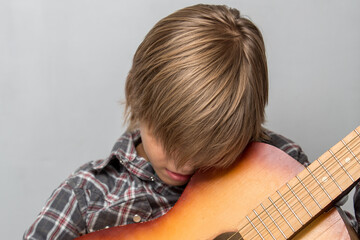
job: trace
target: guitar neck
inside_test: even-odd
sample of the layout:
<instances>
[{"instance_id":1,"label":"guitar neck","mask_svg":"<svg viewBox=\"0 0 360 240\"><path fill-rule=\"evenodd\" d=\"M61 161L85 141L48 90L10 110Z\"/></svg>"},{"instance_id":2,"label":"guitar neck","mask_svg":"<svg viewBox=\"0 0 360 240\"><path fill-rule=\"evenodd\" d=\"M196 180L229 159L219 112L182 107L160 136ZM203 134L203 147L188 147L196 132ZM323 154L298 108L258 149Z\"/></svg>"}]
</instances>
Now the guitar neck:
<instances>
[{"instance_id":1,"label":"guitar neck","mask_svg":"<svg viewBox=\"0 0 360 240\"><path fill-rule=\"evenodd\" d=\"M294 178L288 182L269 197L243 219L239 232L244 239L275 239L275 236L281 236L285 239L289 239L296 233L309 223L316 217L323 212L352 188L360 178L360 126L334 146L301 172Z\"/></svg>"}]
</instances>

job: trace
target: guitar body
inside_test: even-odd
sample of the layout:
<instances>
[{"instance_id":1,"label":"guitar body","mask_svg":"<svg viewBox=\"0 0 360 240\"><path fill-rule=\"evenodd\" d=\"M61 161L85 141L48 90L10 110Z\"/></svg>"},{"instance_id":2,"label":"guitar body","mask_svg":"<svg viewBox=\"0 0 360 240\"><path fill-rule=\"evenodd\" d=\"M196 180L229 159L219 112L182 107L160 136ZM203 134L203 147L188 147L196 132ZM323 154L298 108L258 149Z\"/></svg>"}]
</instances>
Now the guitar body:
<instances>
[{"instance_id":1,"label":"guitar body","mask_svg":"<svg viewBox=\"0 0 360 240\"><path fill-rule=\"evenodd\" d=\"M209 170L205 172L200 172L194 175L184 192L176 204L166 215L149 222L111 228L99 231L80 237L81 240L103 239L107 240L130 239L154 239L158 240L181 239L198 240L211 239L249 239L245 236L238 235L229 238L229 236L221 238L220 235L229 232L237 232L241 223L251 211L259 206L262 200L266 199L283 185L304 169L302 165L277 148L261 143L252 143L233 166L226 170ZM343 221L338 211L332 210L322 214L314 221L299 232L293 239L317 239L321 240L338 239L350 239L353 234ZM273 239L269 234L265 239ZM281 236L275 239L286 239ZM262 239L258 236L253 239Z\"/></svg>"}]
</instances>

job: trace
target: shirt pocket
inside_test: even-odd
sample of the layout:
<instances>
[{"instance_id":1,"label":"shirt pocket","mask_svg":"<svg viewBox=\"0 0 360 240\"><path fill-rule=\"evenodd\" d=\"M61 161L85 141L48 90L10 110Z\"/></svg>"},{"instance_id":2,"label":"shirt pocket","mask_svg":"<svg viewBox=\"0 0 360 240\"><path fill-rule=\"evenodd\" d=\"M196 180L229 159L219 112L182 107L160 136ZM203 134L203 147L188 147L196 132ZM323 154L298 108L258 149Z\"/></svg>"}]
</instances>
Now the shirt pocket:
<instances>
[{"instance_id":1,"label":"shirt pocket","mask_svg":"<svg viewBox=\"0 0 360 240\"><path fill-rule=\"evenodd\" d=\"M87 219L87 225L89 232L90 232L110 227L131 224L131 223L144 222L150 218L152 211L150 204L146 196L138 197L126 201L116 202L108 206L92 212L88 214Z\"/></svg>"}]
</instances>

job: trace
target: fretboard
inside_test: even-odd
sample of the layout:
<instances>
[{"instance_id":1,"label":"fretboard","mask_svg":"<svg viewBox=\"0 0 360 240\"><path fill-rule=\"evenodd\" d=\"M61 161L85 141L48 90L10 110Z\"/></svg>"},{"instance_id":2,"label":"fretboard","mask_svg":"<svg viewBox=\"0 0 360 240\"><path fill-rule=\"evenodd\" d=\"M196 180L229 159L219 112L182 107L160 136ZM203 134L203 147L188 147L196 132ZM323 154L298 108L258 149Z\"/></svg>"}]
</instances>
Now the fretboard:
<instances>
[{"instance_id":1,"label":"fretboard","mask_svg":"<svg viewBox=\"0 0 360 240\"><path fill-rule=\"evenodd\" d=\"M249 214L246 217L243 221L239 231L243 239L287 239L291 237L345 194L360 179L360 126L334 146L296 176L270 196Z\"/></svg>"}]
</instances>

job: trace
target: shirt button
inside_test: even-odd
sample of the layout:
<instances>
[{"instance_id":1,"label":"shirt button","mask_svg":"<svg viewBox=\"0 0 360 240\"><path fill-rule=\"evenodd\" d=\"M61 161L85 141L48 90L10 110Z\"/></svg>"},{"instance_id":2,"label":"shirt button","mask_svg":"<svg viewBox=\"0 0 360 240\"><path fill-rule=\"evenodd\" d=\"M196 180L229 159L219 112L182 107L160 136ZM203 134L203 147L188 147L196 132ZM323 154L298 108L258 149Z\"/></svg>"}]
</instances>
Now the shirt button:
<instances>
[{"instance_id":1,"label":"shirt button","mask_svg":"<svg viewBox=\"0 0 360 240\"><path fill-rule=\"evenodd\" d=\"M133 221L136 223L140 222L141 221L141 217L137 214L136 213L133 217Z\"/></svg>"},{"instance_id":2,"label":"shirt button","mask_svg":"<svg viewBox=\"0 0 360 240\"><path fill-rule=\"evenodd\" d=\"M153 176L150 177L151 181L154 181L155 180Z\"/></svg>"}]
</instances>

